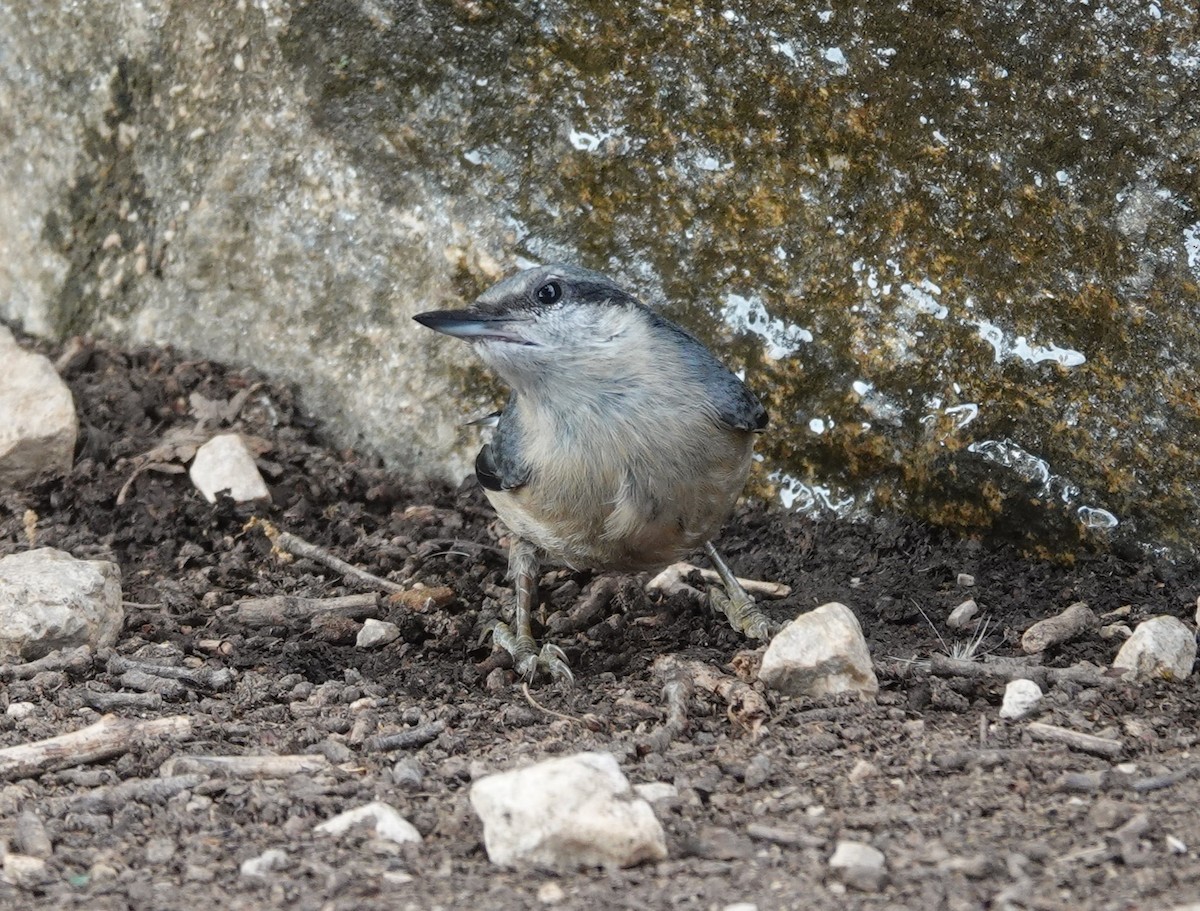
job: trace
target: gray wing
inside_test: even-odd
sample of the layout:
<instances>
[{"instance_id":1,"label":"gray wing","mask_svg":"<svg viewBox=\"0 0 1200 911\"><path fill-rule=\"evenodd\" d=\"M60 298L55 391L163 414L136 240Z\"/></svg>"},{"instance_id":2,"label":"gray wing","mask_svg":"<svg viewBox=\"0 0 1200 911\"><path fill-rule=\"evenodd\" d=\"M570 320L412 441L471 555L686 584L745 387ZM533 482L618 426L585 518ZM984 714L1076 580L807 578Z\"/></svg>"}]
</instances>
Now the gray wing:
<instances>
[{"instance_id":1,"label":"gray wing","mask_svg":"<svg viewBox=\"0 0 1200 911\"><path fill-rule=\"evenodd\" d=\"M653 319L672 334L684 357L685 362L700 376L708 395L708 402L720 423L730 428L748 432L761 432L767 427L769 419L766 409L744 383L718 360L702 343L683 328L649 310Z\"/></svg>"},{"instance_id":2,"label":"gray wing","mask_svg":"<svg viewBox=\"0 0 1200 911\"><path fill-rule=\"evenodd\" d=\"M491 443L485 445L478 454L475 465L477 479L485 489L496 491L516 489L528 483L531 473L530 469L519 457L518 437L510 401L509 406L500 415Z\"/></svg>"}]
</instances>

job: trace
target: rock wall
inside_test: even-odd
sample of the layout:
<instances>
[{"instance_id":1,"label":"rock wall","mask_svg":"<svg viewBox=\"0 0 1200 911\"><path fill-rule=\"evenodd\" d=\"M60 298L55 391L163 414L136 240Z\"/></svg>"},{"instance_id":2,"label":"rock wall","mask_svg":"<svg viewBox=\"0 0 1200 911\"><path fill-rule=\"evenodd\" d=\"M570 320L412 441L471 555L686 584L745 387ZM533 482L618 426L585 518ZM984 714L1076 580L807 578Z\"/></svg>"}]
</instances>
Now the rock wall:
<instances>
[{"instance_id":1,"label":"rock wall","mask_svg":"<svg viewBox=\"0 0 1200 911\"><path fill-rule=\"evenodd\" d=\"M257 367L300 384L309 406L341 440L380 452L401 471L458 475L466 470L476 439L460 420L487 406L495 390L457 348L410 325L411 313L465 299L517 264L565 258L618 274L743 366L775 416L760 479L794 505L852 509L890 503L951 526L1014 533L1054 552L1087 538L1193 550L1200 524L1200 406L1196 398L1200 303L1200 49L1194 8L1145 2L1050 4L639 4L447 2L145 2L96 0L61 6L15 0L0 7L0 318L46 336L91 331L162 342Z\"/></svg>"}]
</instances>

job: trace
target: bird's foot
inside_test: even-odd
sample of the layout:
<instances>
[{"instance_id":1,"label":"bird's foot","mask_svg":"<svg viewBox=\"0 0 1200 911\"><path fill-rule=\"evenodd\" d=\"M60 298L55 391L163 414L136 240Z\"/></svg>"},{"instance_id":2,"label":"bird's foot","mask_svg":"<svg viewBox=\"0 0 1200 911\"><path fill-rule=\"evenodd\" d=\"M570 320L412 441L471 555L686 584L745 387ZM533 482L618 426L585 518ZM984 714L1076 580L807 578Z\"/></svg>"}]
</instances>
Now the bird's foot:
<instances>
[{"instance_id":1,"label":"bird's foot","mask_svg":"<svg viewBox=\"0 0 1200 911\"><path fill-rule=\"evenodd\" d=\"M772 637L777 627L766 615L751 596L743 588L730 593L717 588L712 588L709 592L710 604L715 611L722 613L727 617L732 627L750 639L765 641Z\"/></svg>"},{"instance_id":2,"label":"bird's foot","mask_svg":"<svg viewBox=\"0 0 1200 911\"><path fill-rule=\"evenodd\" d=\"M536 642L531 635L516 633L505 622L497 622L492 630L493 642L512 657L514 668L521 677L531 682L535 680L539 671L571 687L575 681L567 662L565 653L557 646L546 641L538 651Z\"/></svg>"}]
</instances>

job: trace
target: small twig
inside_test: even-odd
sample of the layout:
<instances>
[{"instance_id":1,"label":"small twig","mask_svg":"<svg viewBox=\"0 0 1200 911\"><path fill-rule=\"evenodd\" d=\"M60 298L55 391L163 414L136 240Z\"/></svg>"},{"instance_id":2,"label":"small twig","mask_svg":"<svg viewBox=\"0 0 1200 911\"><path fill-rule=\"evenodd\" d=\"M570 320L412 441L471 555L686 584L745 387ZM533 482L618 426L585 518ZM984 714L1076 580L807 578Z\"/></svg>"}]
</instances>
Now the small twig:
<instances>
[{"instance_id":1,"label":"small twig","mask_svg":"<svg viewBox=\"0 0 1200 911\"><path fill-rule=\"evenodd\" d=\"M301 755L191 755L174 757L164 762L160 769L160 775L171 776L217 773L228 777L251 779L286 778L302 774L309 774L328 771L330 767L329 761L321 754Z\"/></svg>"},{"instance_id":2,"label":"small twig","mask_svg":"<svg viewBox=\"0 0 1200 911\"><path fill-rule=\"evenodd\" d=\"M1027 653L1034 654L1042 652L1055 645L1064 643L1098 627L1101 623L1085 602L1076 602L1057 615L1042 620L1029 627L1023 635L1021 641L1022 649Z\"/></svg>"},{"instance_id":3,"label":"small twig","mask_svg":"<svg viewBox=\"0 0 1200 911\"><path fill-rule=\"evenodd\" d=\"M19 664L0 664L0 681L29 679L44 671L53 671L64 672L78 677L91 670L93 665L93 650L87 645L66 651L57 650L33 661Z\"/></svg>"},{"instance_id":4,"label":"small twig","mask_svg":"<svg viewBox=\"0 0 1200 911\"><path fill-rule=\"evenodd\" d=\"M1136 792L1143 793L1165 789L1181 783L1189 778L1200 774L1200 763L1196 763L1176 771L1156 776L1144 777L1131 782L1130 788Z\"/></svg>"},{"instance_id":5,"label":"small twig","mask_svg":"<svg viewBox=\"0 0 1200 911\"><path fill-rule=\"evenodd\" d=\"M1057 726L1035 721L1028 724L1027 729L1033 738L1042 741L1065 743L1070 748L1112 758L1120 755L1124 750L1124 745L1121 741L1075 731Z\"/></svg>"},{"instance_id":6,"label":"small twig","mask_svg":"<svg viewBox=\"0 0 1200 911\"><path fill-rule=\"evenodd\" d=\"M127 780L115 785L100 787L71 799L69 806L73 812L110 812L121 808L132 802L161 804L182 791L193 788L207 779L201 775L181 775L148 779L138 778Z\"/></svg>"},{"instance_id":7,"label":"small twig","mask_svg":"<svg viewBox=\"0 0 1200 911\"><path fill-rule=\"evenodd\" d=\"M93 724L79 730L47 739L0 750L0 779L5 781L36 776L48 772L109 758L129 751L140 739L189 738L192 730L192 720L184 715L150 720L132 720L106 714Z\"/></svg>"},{"instance_id":8,"label":"small twig","mask_svg":"<svg viewBox=\"0 0 1200 911\"><path fill-rule=\"evenodd\" d=\"M185 700L190 691L186 685L179 681L134 669L125 672L118 676L115 682L123 689L135 690L139 692L157 694L160 698L172 701Z\"/></svg>"},{"instance_id":9,"label":"small twig","mask_svg":"<svg viewBox=\"0 0 1200 911\"><path fill-rule=\"evenodd\" d=\"M227 668L218 668L204 667L192 668L135 661L113 653L108 659L107 670L110 675L138 672L162 678L178 681L190 687L211 692L220 691L231 685L234 679L234 672Z\"/></svg>"},{"instance_id":10,"label":"small twig","mask_svg":"<svg viewBox=\"0 0 1200 911\"><path fill-rule=\"evenodd\" d=\"M570 611L553 615L547 622L547 630L553 637L561 637L567 634L587 629L598 622L616 595L619 588L618 580L612 577L603 577L594 582L587 597L581 599Z\"/></svg>"},{"instance_id":11,"label":"small twig","mask_svg":"<svg viewBox=\"0 0 1200 911\"><path fill-rule=\"evenodd\" d=\"M101 712L111 712L119 710L153 711L161 709L164 700L162 694L155 692L137 692L133 693L121 692L103 692L92 690L85 690L83 696L84 703Z\"/></svg>"},{"instance_id":12,"label":"small twig","mask_svg":"<svg viewBox=\"0 0 1200 911\"><path fill-rule=\"evenodd\" d=\"M271 523L256 517L247 522L243 529L248 530L255 527L261 528L271 542L274 551L312 560L366 586L394 593L405 592L406 588L402 585L382 578L360 569L333 555L326 550L291 533L279 530Z\"/></svg>"},{"instance_id":13,"label":"small twig","mask_svg":"<svg viewBox=\"0 0 1200 911\"><path fill-rule=\"evenodd\" d=\"M694 692L694 681L686 668L679 662L666 656L656 660L653 669L655 675L664 678L662 693L667 705L667 719L662 725L638 745L638 752L642 754L665 752L673 741L681 737L687 726L687 703Z\"/></svg>"},{"instance_id":14,"label":"small twig","mask_svg":"<svg viewBox=\"0 0 1200 911\"><path fill-rule=\"evenodd\" d=\"M714 570L698 567L686 562L680 562L669 566L650 580L645 587L647 592L659 591L670 594L682 589L696 591L684 581L691 572L698 572L706 583L717 585L721 584L720 576ZM779 599L787 597L791 592L791 587L781 583L747 579L738 577L737 581L749 594L769 599Z\"/></svg>"},{"instance_id":15,"label":"small twig","mask_svg":"<svg viewBox=\"0 0 1200 911\"><path fill-rule=\"evenodd\" d=\"M233 618L236 623L253 628L274 626L296 628L306 625L319 616L338 616L356 620L379 617L378 596L374 593L367 593L320 599L285 595L245 599L232 606Z\"/></svg>"},{"instance_id":16,"label":"small twig","mask_svg":"<svg viewBox=\"0 0 1200 911\"><path fill-rule=\"evenodd\" d=\"M1028 664L1015 660L1001 660L982 662L961 660L934 653L930 660L930 671L934 676L949 677L959 677L1000 682L1006 682L1017 679L1028 679L1045 688L1056 683L1071 682L1087 686L1098 686L1118 684L1122 682L1120 676L1089 664L1081 664L1068 668L1048 668L1040 665Z\"/></svg>"},{"instance_id":17,"label":"small twig","mask_svg":"<svg viewBox=\"0 0 1200 911\"><path fill-rule=\"evenodd\" d=\"M538 702L532 695L527 682L522 682L522 688L523 694L531 706L549 716L574 723L585 724L584 720L580 718L552 710Z\"/></svg>"},{"instance_id":18,"label":"small twig","mask_svg":"<svg viewBox=\"0 0 1200 911\"><path fill-rule=\"evenodd\" d=\"M435 740L445 728L445 721L438 720L428 724L389 734L376 735L367 739L364 744L365 748L372 751L385 752L408 749L415 749Z\"/></svg>"}]
</instances>

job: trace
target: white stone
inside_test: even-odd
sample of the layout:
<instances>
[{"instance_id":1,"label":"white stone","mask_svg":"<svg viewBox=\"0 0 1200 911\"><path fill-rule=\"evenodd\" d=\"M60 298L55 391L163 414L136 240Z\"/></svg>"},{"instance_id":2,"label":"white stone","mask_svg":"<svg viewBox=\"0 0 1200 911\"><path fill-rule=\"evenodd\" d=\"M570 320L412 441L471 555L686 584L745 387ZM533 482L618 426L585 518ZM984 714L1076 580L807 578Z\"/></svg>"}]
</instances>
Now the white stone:
<instances>
[{"instance_id":1,"label":"white stone","mask_svg":"<svg viewBox=\"0 0 1200 911\"><path fill-rule=\"evenodd\" d=\"M376 837L399 843L418 843L423 841L419 831L393 807L381 801L375 801L344 812L316 826L314 832L337 836L362 823L371 823Z\"/></svg>"},{"instance_id":2,"label":"white stone","mask_svg":"<svg viewBox=\"0 0 1200 911\"><path fill-rule=\"evenodd\" d=\"M1016 679L1009 682L1006 686L999 714L999 718L1015 720L1023 718L1030 714L1036 707L1043 697L1043 692L1036 682L1026 679Z\"/></svg>"},{"instance_id":3,"label":"white stone","mask_svg":"<svg viewBox=\"0 0 1200 911\"><path fill-rule=\"evenodd\" d=\"M764 654L759 676L768 686L785 694L819 696L856 691L864 697L878 692L878 683L861 627L852 611L843 604L831 602L799 616L776 635Z\"/></svg>"},{"instance_id":4,"label":"white stone","mask_svg":"<svg viewBox=\"0 0 1200 911\"><path fill-rule=\"evenodd\" d=\"M216 435L198 449L189 471L189 475L193 483L209 502L215 502L218 493L227 490L233 500L243 502L269 497L269 492L259 472L253 456L246 446L239 433Z\"/></svg>"},{"instance_id":5,"label":"white stone","mask_svg":"<svg viewBox=\"0 0 1200 911\"><path fill-rule=\"evenodd\" d=\"M957 584L961 587L971 587L975 585L975 577L972 575L961 571L957 576Z\"/></svg>"},{"instance_id":6,"label":"white stone","mask_svg":"<svg viewBox=\"0 0 1200 911\"><path fill-rule=\"evenodd\" d=\"M22 485L44 472L66 473L72 465L78 425L72 394L47 357L22 349L8 329L0 324L0 431L0 487Z\"/></svg>"},{"instance_id":7,"label":"white stone","mask_svg":"<svg viewBox=\"0 0 1200 911\"><path fill-rule=\"evenodd\" d=\"M1184 623L1174 616L1164 615L1151 618L1138 624L1132 636L1124 643L1113 662L1113 667L1128 670L1125 676L1141 680L1160 678L1181 681L1191 674L1197 654L1196 636Z\"/></svg>"},{"instance_id":8,"label":"white stone","mask_svg":"<svg viewBox=\"0 0 1200 911\"><path fill-rule=\"evenodd\" d=\"M586 867L625 867L666 858L665 834L649 803L635 795L615 758L609 753L591 752L548 760L523 768L482 778L473 784L469 800L483 822L485 847L491 862L505 867L530 866L566 871Z\"/></svg>"},{"instance_id":9,"label":"white stone","mask_svg":"<svg viewBox=\"0 0 1200 911\"><path fill-rule=\"evenodd\" d=\"M956 606L948 617L946 623L951 629L961 629L967 626L971 620L978 612L978 605L974 599L969 599Z\"/></svg>"},{"instance_id":10,"label":"white stone","mask_svg":"<svg viewBox=\"0 0 1200 911\"><path fill-rule=\"evenodd\" d=\"M17 853L6 853L3 859L3 876L9 883L28 888L36 886L45 882L47 878L47 863L45 859Z\"/></svg>"},{"instance_id":11,"label":"white stone","mask_svg":"<svg viewBox=\"0 0 1200 911\"><path fill-rule=\"evenodd\" d=\"M14 702L9 704L5 711L5 714L17 721L21 721L33 715L37 710L36 704L29 702Z\"/></svg>"},{"instance_id":12,"label":"white stone","mask_svg":"<svg viewBox=\"0 0 1200 911\"><path fill-rule=\"evenodd\" d=\"M843 883L864 891L876 891L881 888L886 877L886 860L883 853L870 845L858 842L843 840L837 843L834 853L829 861L829 866Z\"/></svg>"},{"instance_id":13,"label":"white stone","mask_svg":"<svg viewBox=\"0 0 1200 911\"><path fill-rule=\"evenodd\" d=\"M290 866L290 857L285 850L278 848L272 848L265 851L259 856L245 860L240 866L240 875L248 877L263 877L273 872L283 870Z\"/></svg>"},{"instance_id":14,"label":"white stone","mask_svg":"<svg viewBox=\"0 0 1200 911\"><path fill-rule=\"evenodd\" d=\"M662 800L670 800L679 796L678 788L669 782L648 782L633 785L634 792L643 799L651 803Z\"/></svg>"},{"instance_id":15,"label":"white stone","mask_svg":"<svg viewBox=\"0 0 1200 911\"><path fill-rule=\"evenodd\" d=\"M77 560L69 554L52 548L41 548L0 558L0 659L35 659L55 650L87 645L97 648L113 645L124 622L119 568L114 563L98 560Z\"/></svg>"},{"instance_id":16,"label":"white stone","mask_svg":"<svg viewBox=\"0 0 1200 911\"><path fill-rule=\"evenodd\" d=\"M396 640L401 636L399 627L389 622L370 618L365 620L356 637L356 646L360 648L371 648L383 646Z\"/></svg>"}]
</instances>

